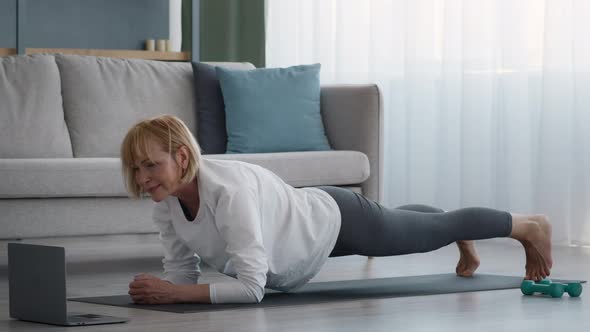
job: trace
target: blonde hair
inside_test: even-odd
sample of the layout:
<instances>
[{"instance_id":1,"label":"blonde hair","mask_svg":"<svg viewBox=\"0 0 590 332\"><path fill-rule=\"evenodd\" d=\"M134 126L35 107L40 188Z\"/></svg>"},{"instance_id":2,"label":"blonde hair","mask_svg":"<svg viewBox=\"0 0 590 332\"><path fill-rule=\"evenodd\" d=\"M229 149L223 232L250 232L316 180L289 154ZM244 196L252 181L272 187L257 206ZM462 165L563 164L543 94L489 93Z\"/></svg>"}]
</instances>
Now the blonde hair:
<instances>
[{"instance_id":1,"label":"blonde hair","mask_svg":"<svg viewBox=\"0 0 590 332\"><path fill-rule=\"evenodd\" d=\"M145 158L153 161L149 153L149 146L154 143L159 144L163 151L167 148L171 157L175 160L174 156L180 147L184 146L188 149L189 153L188 165L180 180L182 184L186 184L190 182L197 176L201 158L201 153L200 148L194 137L182 120L175 116L169 115L164 115L142 120L130 128L122 142L121 149L121 156L122 170L126 189L132 198L140 198L144 192L136 180L136 169L135 164Z\"/></svg>"}]
</instances>

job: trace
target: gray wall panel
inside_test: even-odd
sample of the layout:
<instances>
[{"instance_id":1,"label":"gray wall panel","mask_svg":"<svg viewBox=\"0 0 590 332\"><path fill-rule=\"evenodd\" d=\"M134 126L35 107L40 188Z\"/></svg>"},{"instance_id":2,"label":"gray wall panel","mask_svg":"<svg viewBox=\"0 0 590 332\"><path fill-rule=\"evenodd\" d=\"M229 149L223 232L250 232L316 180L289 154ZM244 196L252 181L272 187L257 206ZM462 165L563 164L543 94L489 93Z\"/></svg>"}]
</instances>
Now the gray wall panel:
<instances>
[{"instance_id":1,"label":"gray wall panel","mask_svg":"<svg viewBox=\"0 0 590 332\"><path fill-rule=\"evenodd\" d=\"M19 0L19 49L30 48L80 48L103 49L143 49L143 43L145 39L169 39L169 1L163 0Z\"/></svg>"},{"instance_id":2,"label":"gray wall panel","mask_svg":"<svg viewBox=\"0 0 590 332\"><path fill-rule=\"evenodd\" d=\"M191 55L192 61L200 61L200 27L199 23L200 11L200 0L192 0L192 5L191 12L192 10L191 27L192 32L191 41Z\"/></svg>"},{"instance_id":3,"label":"gray wall panel","mask_svg":"<svg viewBox=\"0 0 590 332\"><path fill-rule=\"evenodd\" d=\"M17 0L0 0L0 48L17 48L16 28L17 22L16 6Z\"/></svg>"}]
</instances>

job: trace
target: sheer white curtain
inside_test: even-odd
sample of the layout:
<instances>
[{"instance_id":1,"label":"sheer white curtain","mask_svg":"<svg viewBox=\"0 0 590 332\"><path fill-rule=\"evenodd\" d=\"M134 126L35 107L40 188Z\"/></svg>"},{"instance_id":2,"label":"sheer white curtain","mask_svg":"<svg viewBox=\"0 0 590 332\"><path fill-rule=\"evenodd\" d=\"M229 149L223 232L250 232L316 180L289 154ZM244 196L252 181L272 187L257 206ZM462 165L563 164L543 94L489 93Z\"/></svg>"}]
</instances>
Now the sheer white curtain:
<instances>
[{"instance_id":1,"label":"sheer white curtain","mask_svg":"<svg viewBox=\"0 0 590 332\"><path fill-rule=\"evenodd\" d=\"M267 66L271 67L320 62L322 66L322 84L375 82L383 90L385 109L385 206L396 206L409 203L430 204L447 210L471 206L481 206L521 213L543 213L550 217L554 226L554 240L559 244L590 245L590 1L586 0L289 0L267 0Z\"/></svg>"}]
</instances>

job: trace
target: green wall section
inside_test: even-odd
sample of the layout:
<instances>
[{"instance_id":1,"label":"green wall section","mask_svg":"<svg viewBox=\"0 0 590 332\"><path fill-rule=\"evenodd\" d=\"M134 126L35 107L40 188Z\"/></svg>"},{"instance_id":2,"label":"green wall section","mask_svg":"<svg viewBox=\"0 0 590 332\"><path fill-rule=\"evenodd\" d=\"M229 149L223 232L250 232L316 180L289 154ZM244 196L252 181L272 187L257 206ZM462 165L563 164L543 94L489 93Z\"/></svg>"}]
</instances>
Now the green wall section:
<instances>
[{"instance_id":1,"label":"green wall section","mask_svg":"<svg viewBox=\"0 0 590 332\"><path fill-rule=\"evenodd\" d=\"M86 48L109 49L143 49L145 39L168 39L169 31L169 1L155 0L63 0L19 0L18 19L19 48Z\"/></svg>"},{"instance_id":2,"label":"green wall section","mask_svg":"<svg viewBox=\"0 0 590 332\"><path fill-rule=\"evenodd\" d=\"M17 37L16 39L17 19L16 11L17 9L17 4L16 0L0 0L0 48L17 48Z\"/></svg>"},{"instance_id":3,"label":"green wall section","mask_svg":"<svg viewBox=\"0 0 590 332\"><path fill-rule=\"evenodd\" d=\"M168 1L162 0L0 0L0 48L18 48L18 52L22 54L25 48L84 48L107 49L143 49L145 39L168 39L169 31L169 6Z\"/></svg>"},{"instance_id":4,"label":"green wall section","mask_svg":"<svg viewBox=\"0 0 590 332\"><path fill-rule=\"evenodd\" d=\"M193 34L192 30L193 2L197 7L199 3L194 0L182 0L181 26L182 31L182 35L181 50L184 52L192 52L192 38ZM193 60L198 60L198 58L193 56Z\"/></svg>"},{"instance_id":5,"label":"green wall section","mask_svg":"<svg viewBox=\"0 0 590 332\"><path fill-rule=\"evenodd\" d=\"M199 20L200 61L220 61L251 62L257 67L265 67L265 0L200 0Z\"/></svg>"},{"instance_id":6,"label":"green wall section","mask_svg":"<svg viewBox=\"0 0 590 332\"><path fill-rule=\"evenodd\" d=\"M25 47L121 49L143 49L144 39L168 39L168 1L162 0L0 0L0 47L18 47L19 53L23 53ZM220 61L251 62L257 67L265 67L265 0L182 0L182 50L192 52L194 61Z\"/></svg>"}]
</instances>

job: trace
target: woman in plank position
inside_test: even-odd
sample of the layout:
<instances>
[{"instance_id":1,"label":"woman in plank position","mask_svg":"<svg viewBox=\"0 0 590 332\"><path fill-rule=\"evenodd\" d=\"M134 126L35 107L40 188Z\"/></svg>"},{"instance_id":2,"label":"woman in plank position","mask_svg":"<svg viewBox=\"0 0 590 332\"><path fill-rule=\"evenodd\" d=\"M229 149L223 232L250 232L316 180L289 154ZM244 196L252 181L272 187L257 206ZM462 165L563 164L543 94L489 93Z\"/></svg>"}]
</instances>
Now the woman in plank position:
<instances>
[{"instance_id":1,"label":"woman in plank position","mask_svg":"<svg viewBox=\"0 0 590 332\"><path fill-rule=\"evenodd\" d=\"M456 270L458 276L468 277L474 274L480 263L472 240L500 237L510 237L522 243L526 257L525 279L539 280L549 275L552 266L551 247L551 226L544 215L521 215L485 208L464 208L448 212L424 205L408 205L390 209L351 191L336 187L293 188L272 172L259 166L239 161L203 159L196 140L183 122L174 116L165 115L139 122L128 131L121 147L122 166L127 189L132 197L137 198L147 192L156 203L153 214L164 249L164 279L142 273L129 284L129 292L134 302L147 304L180 303L256 303L262 301L265 287L282 291L291 291L307 283L320 269L328 257L347 255L388 256L428 252L456 242L461 254ZM200 260L236 280L209 284L198 284Z\"/></svg>"}]
</instances>

